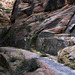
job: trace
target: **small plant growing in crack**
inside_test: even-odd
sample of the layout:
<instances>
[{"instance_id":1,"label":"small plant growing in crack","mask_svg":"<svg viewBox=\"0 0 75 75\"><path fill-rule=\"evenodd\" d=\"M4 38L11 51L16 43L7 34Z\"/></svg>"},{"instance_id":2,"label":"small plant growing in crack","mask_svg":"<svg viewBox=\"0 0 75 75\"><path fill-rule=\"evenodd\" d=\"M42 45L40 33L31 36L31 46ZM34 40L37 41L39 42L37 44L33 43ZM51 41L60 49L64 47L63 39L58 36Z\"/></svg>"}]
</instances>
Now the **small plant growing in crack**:
<instances>
[{"instance_id":1,"label":"small plant growing in crack","mask_svg":"<svg viewBox=\"0 0 75 75\"><path fill-rule=\"evenodd\" d=\"M23 55L23 52L21 51L18 52L20 53L18 54Z\"/></svg>"},{"instance_id":2,"label":"small plant growing in crack","mask_svg":"<svg viewBox=\"0 0 75 75\"><path fill-rule=\"evenodd\" d=\"M17 60L21 60L19 58L15 57L10 57L9 60L11 62L15 62Z\"/></svg>"}]
</instances>

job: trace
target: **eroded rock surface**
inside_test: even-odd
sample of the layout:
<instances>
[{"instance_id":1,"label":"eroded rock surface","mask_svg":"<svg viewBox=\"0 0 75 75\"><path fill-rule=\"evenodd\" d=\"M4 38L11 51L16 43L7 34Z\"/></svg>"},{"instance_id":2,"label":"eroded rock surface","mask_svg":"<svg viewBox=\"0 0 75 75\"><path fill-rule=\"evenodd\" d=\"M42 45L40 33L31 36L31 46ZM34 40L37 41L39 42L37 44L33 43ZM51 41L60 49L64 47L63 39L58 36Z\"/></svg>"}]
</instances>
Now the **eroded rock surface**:
<instances>
[{"instance_id":1,"label":"eroded rock surface","mask_svg":"<svg viewBox=\"0 0 75 75\"><path fill-rule=\"evenodd\" d=\"M29 71L30 72L36 70L38 68L36 63L34 59L32 58L38 58L40 55L38 53L34 53L21 49L19 49L11 47L1 47L0 50L0 72L1 74L10 75L17 75L22 74L20 75L25 75L28 73L23 74L24 71L27 71L25 72Z\"/></svg>"},{"instance_id":2,"label":"eroded rock surface","mask_svg":"<svg viewBox=\"0 0 75 75\"><path fill-rule=\"evenodd\" d=\"M75 69L75 46L70 46L68 47L67 47L63 49L58 52L58 60L59 62L64 64L68 66L73 69Z\"/></svg>"},{"instance_id":3,"label":"eroded rock surface","mask_svg":"<svg viewBox=\"0 0 75 75\"><path fill-rule=\"evenodd\" d=\"M26 47L27 45L25 44L29 44L30 45L32 38L36 36L34 35L38 35L40 32L41 36L42 36L44 37L45 36L47 36L51 34L55 35L57 33L64 33L72 16L75 14L73 13L74 11L75 6L66 6L64 7L63 8L53 12L49 13L48 12L46 13L40 13L36 14L38 13L33 14L30 16L25 18L23 17L24 15L23 16L18 18L14 24L11 24L13 25L9 27L11 28L7 28L8 30L4 32L4 35L1 34L0 39L1 37L1 44L5 46L6 44L6 46L10 45L8 46L13 46L21 48L23 48L27 49L31 46L28 46L28 48ZM48 35L46 35L46 34L48 33ZM45 35L44 33L46 33ZM43 36L43 34L44 34L44 36ZM27 39L29 40L26 40Z\"/></svg>"},{"instance_id":4,"label":"eroded rock surface","mask_svg":"<svg viewBox=\"0 0 75 75\"><path fill-rule=\"evenodd\" d=\"M63 47L71 46L74 48L72 45L75 45L75 41L74 37L72 38L74 39L70 39L70 35L71 36L74 36L75 29L75 20L74 22L75 16L75 9L74 0L67 0L65 4L65 0L34 0L34 4L32 0L22 0L20 4L18 5L18 9L16 17L15 23L10 23L11 21L9 20L11 13L12 8L14 1L15 0L11 0L9 3L9 0L6 0L3 4L4 0L1 0L0 14L0 46L11 46L20 48L24 48L22 49L19 49L6 47L2 47L0 48L0 52L2 55L2 56L0 59L1 61L2 57L10 64L9 66L2 66L3 61L0 62L0 70L1 70L0 74L5 74L10 75L9 67L8 69L5 68L10 66L11 71L14 70L16 70L16 72L15 71L13 72L17 74L16 75L20 73L26 75L50 75L48 74L55 75L53 74L58 75L75 75L75 73L70 69L63 66L51 60L44 58L38 58L40 55L41 54L35 53L34 53L24 50L23 49L31 50L32 46L36 48L34 49L37 49L37 51L43 52L54 55L57 55L57 53L59 50L65 48ZM69 62L69 64L72 63L71 67L75 68L74 61L75 59L68 60L65 55L63 55ZM31 58L37 58L39 59L36 59L37 63L34 67L33 64L35 64L34 62L31 66L32 61ZM49 8L50 5L50 9L47 9L51 12L44 12L45 9ZM68 3L72 5L67 5L68 1L70 2ZM60 54L62 53L64 52L62 51L61 50ZM39 65L38 68L35 66ZM63 8L59 9L57 9L61 7ZM45 55L41 55L42 56L47 56ZM60 55L59 54L59 59L60 57ZM66 6L63 5L67 4L66 5ZM71 34L72 32L73 34L73 35ZM74 51L71 52L74 53ZM19 73L16 73L18 72L19 70ZM62 36L64 37L59 37ZM6 59L7 57L7 61ZM22 60L22 64L21 62ZM62 68L64 67L64 69ZM51 4L48 4L49 3ZM56 9L58 10L55 10ZM73 60L73 63L72 62ZM23 66L24 65L26 66ZM20 68L17 68L18 67ZM33 68L30 68L31 67ZM28 71L30 72L27 72Z\"/></svg>"},{"instance_id":5,"label":"eroded rock surface","mask_svg":"<svg viewBox=\"0 0 75 75\"><path fill-rule=\"evenodd\" d=\"M69 68L62 65L58 63L54 60L50 59L47 57L40 57L38 53L34 53L21 49L19 49L11 47L0 47L0 60L2 59L4 60L0 61L0 70L0 74L11 75L20 75L18 74L25 75L39 75L37 74L42 75L55 75L53 74L57 75L61 75L59 74L64 75L75 75L75 72L74 72ZM2 61L5 60L5 62Z\"/></svg>"},{"instance_id":6,"label":"eroded rock surface","mask_svg":"<svg viewBox=\"0 0 75 75\"><path fill-rule=\"evenodd\" d=\"M73 41L70 41L59 39L52 37L46 37L44 38L38 37L36 43L36 50L39 50L37 51L48 53L52 55L57 55L57 53L59 50L64 48L68 46L73 46L71 45L75 44Z\"/></svg>"}]
</instances>

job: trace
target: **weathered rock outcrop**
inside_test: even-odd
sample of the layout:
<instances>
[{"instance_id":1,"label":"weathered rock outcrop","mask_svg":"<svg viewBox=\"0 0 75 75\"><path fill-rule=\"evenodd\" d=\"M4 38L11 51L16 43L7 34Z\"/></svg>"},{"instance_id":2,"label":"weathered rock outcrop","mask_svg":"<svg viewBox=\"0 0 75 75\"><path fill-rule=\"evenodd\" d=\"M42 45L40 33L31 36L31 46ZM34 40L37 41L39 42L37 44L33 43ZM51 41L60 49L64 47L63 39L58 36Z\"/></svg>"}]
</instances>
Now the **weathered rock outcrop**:
<instances>
[{"instance_id":1,"label":"weathered rock outcrop","mask_svg":"<svg viewBox=\"0 0 75 75\"><path fill-rule=\"evenodd\" d=\"M72 70L57 63L53 61L46 58L37 58L41 56L47 57L47 56L52 59L57 59L53 56L53 58L49 54L56 55L57 55L57 52L61 49L68 46L72 46L72 51L70 47L69 53L67 50L64 56L64 51L64 50L59 52L59 54L58 58L61 62L61 58L66 64L64 65L71 65L72 68L75 69L75 64L74 66L75 61L74 54L74 46L71 45L75 45L75 38L69 36L74 36L75 28L75 5L68 5L67 4L69 1L69 4L73 4L74 2L74 0L70 1L72 0L22 0L21 2L18 0L15 1L19 1L19 3L13 8L17 8L18 11L14 10L13 11L11 19L13 20L11 21L16 23L9 23L9 19L13 3L14 0L13 1L11 0L8 2L9 0L6 0L4 4L4 0L0 0L1 4L0 10L0 46L11 46L15 47L22 48L22 49L20 49L5 47L1 47L0 50L0 73L1 75L3 74L10 75L11 73L15 75L23 74L26 75L50 75L61 75L75 75L75 74ZM36 52L39 51L41 51L37 53L33 53L25 50L22 50L25 49ZM47 6L49 11L51 10L53 12L44 12L45 9L47 9ZM57 8L63 7L61 6L65 6L64 7L60 9ZM66 63L68 59L69 63ZM72 54L71 58L70 59L70 55ZM61 55L62 53L63 57L59 55ZM16 13L16 16L13 14ZM43 52L43 54L39 53L42 52ZM58 9L59 10L57 10L54 9ZM66 6L63 5L65 5L66 3ZM46 54L47 52L48 54ZM7 4L9 5L6 5ZM70 51L71 50L71 53ZM63 58L64 57L64 60ZM32 59L33 58L35 59ZM6 62L3 62L4 61Z\"/></svg>"},{"instance_id":2,"label":"weathered rock outcrop","mask_svg":"<svg viewBox=\"0 0 75 75\"><path fill-rule=\"evenodd\" d=\"M40 55L39 54L30 52L26 50L14 48L12 47L1 47L0 50L0 72L4 73L6 75L19 75L19 74L23 75L21 74L25 75L28 73L23 74L24 71L28 72L27 71L31 72L29 71L34 71L38 68L36 63L34 59L32 58L38 58ZM5 52L7 53L4 53Z\"/></svg>"},{"instance_id":3,"label":"weathered rock outcrop","mask_svg":"<svg viewBox=\"0 0 75 75\"><path fill-rule=\"evenodd\" d=\"M25 75L39 75L37 74L42 75L44 74L45 75L55 75L53 74L58 75L75 75L75 72L71 71L73 70L69 68L62 65L58 63L54 60L52 60L46 57L47 58L41 57L40 56L40 55L36 53L34 53L21 49L19 49L11 47L0 47L0 54L1 52L0 57L1 55L0 60L2 59L3 59L2 61L0 61L1 65L0 63L0 74L13 75L20 75L18 74ZM6 67L10 68L11 71L10 71L7 69L6 68ZM5 62L2 62L4 59L5 60ZM8 61L9 67L7 64ZM4 63L6 64L1 64ZM6 70L2 70L5 69L6 69ZM33 58L35 59L32 59Z\"/></svg>"},{"instance_id":4,"label":"weathered rock outcrop","mask_svg":"<svg viewBox=\"0 0 75 75\"><path fill-rule=\"evenodd\" d=\"M15 21L18 15L19 10L19 6L21 2L25 2L24 1L16 0L14 4L13 9L11 14L11 18L10 19L11 23L15 23ZM32 14L35 4L35 1L31 1L32 2L32 4L29 8L25 9L25 8L22 10L20 11L23 12L25 15L26 13L28 17L29 16ZM26 1L25 3L28 2L26 3L30 2L30 1Z\"/></svg>"},{"instance_id":5,"label":"weathered rock outcrop","mask_svg":"<svg viewBox=\"0 0 75 75\"><path fill-rule=\"evenodd\" d=\"M21 0L21 2L20 2L20 0L17 1L17 0L15 1L15 3L14 3L13 11L12 11L11 18L10 19L13 24L15 22L16 19L19 11L18 11L20 3L22 4L23 3L24 4L24 3L28 3L32 5L29 8L26 9L26 8L23 8L22 10L21 13L24 13L27 14L27 16L30 16L33 12L52 11L62 7L68 4L72 4L72 3L75 3L74 1L71 2L71 1L67 1L67 0L26 0L25 2L24 0ZM21 2L23 2L21 3ZM39 10L40 9L40 10Z\"/></svg>"},{"instance_id":6,"label":"weathered rock outcrop","mask_svg":"<svg viewBox=\"0 0 75 75\"><path fill-rule=\"evenodd\" d=\"M64 65L68 66L73 69L75 69L75 46L71 46L67 47L63 49L58 52L58 60L59 62L64 64Z\"/></svg>"},{"instance_id":7,"label":"weathered rock outcrop","mask_svg":"<svg viewBox=\"0 0 75 75\"><path fill-rule=\"evenodd\" d=\"M37 39L36 44L36 50L41 51L39 52L43 52L53 55L57 55L57 53L59 50L64 48L68 46L72 46L74 43L74 42L63 40L52 37L46 36L48 37L40 37L40 35ZM48 35L48 34L47 33L47 35Z\"/></svg>"},{"instance_id":8,"label":"weathered rock outcrop","mask_svg":"<svg viewBox=\"0 0 75 75\"><path fill-rule=\"evenodd\" d=\"M9 29L8 27L7 30L1 33L0 38L0 45L7 46L14 46L20 48L24 48L28 50L29 48L30 50L30 45L33 41L34 38L36 42L37 35L38 37L40 33L40 36L44 36L42 37L49 36L47 35L51 36L51 33L54 37L55 34L60 33L64 33L67 27L68 27L68 22L69 24L70 18L71 20L74 14L75 8L75 6L66 6L64 7L63 8L53 12L49 13L50 12L44 13L38 13L38 14L36 13L30 16L25 18L24 15L25 17L24 13L22 17L19 16L15 23L11 25ZM43 33L47 33L45 34ZM48 35L47 34L48 33Z\"/></svg>"}]
</instances>

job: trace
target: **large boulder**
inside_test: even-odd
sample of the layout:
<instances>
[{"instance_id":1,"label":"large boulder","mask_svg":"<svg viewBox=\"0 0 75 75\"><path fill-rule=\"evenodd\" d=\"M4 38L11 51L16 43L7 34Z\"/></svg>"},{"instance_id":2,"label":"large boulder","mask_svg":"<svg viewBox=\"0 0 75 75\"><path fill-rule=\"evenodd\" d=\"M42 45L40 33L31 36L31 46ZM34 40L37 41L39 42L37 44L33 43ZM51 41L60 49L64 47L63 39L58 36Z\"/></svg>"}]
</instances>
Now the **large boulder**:
<instances>
[{"instance_id":1,"label":"large boulder","mask_svg":"<svg viewBox=\"0 0 75 75\"><path fill-rule=\"evenodd\" d=\"M41 51L39 52L43 52L53 55L57 55L57 53L59 50L64 48L68 46L72 46L74 43L75 42L64 40L65 39L60 39L53 37L49 37L52 36L52 35L46 37L44 36L45 37L40 37L40 34L38 38L37 37L36 46L36 50Z\"/></svg>"},{"instance_id":2,"label":"large boulder","mask_svg":"<svg viewBox=\"0 0 75 75\"><path fill-rule=\"evenodd\" d=\"M1 47L0 50L0 74L3 75L21 75L19 74L24 75L28 75L26 72L26 74L22 74L25 72L23 71L28 72L34 71L38 68L36 62L34 58L38 58L40 55L39 54L30 52L26 50L14 48L12 47ZM5 54L3 53L6 52ZM30 75L32 74L28 74Z\"/></svg>"}]
</instances>

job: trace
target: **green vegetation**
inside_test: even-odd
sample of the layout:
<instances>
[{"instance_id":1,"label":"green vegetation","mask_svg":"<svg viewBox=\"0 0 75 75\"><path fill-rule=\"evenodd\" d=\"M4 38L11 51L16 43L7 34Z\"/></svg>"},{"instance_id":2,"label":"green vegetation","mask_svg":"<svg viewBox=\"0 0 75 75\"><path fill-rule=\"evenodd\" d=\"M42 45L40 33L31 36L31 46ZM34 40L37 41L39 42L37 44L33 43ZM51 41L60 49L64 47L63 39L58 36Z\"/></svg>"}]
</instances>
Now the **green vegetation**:
<instances>
[{"instance_id":1,"label":"green vegetation","mask_svg":"<svg viewBox=\"0 0 75 75\"><path fill-rule=\"evenodd\" d=\"M2 3L0 3L0 8L2 8Z\"/></svg>"},{"instance_id":2,"label":"green vegetation","mask_svg":"<svg viewBox=\"0 0 75 75\"><path fill-rule=\"evenodd\" d=\"M64 64L64 61L60 58L59 57L58 62Z\"/></svg>"},{"instance_id":3,"label":"green vegetation","mask_svg":"<svg viewBox=\"0 0 75 75\"><path fill-rule=\"evenodd\" d=\"M47 53L43 53L39 56L42 57L49 57L45 54Z\"/></svg>"},{"instance_id":4,"label":"green vegetation","mask_svg":"<svg viewBox=\"0 0 75 75\"><path fill-rule=\"evenodd\" d=\"M40 50L43 50L45 48L43 46L39 46Z\"/></svg>"},{"instance_id":5,"label":"green vegetation","mask_svg":"<svg viewBox=\"0 0 75 75\"><path fill-rule=\"evenodd\" d=\"M11 62L15 62L16 60L20 60L16 57L10 57L9 60Z\"/></svg>"},{"instance_id":6,"label":"green vegetation","mask_svg":"<svg viewBox=\"0 0 75 75\"><path fill-rule=\"evenodd\" d=\"M5 9L6 11L6 13L10 13L11 11L11 9Z\"/></svg>"},{"instance_id":7,"label":"green vegetation","mask_svg":"<svg viewBox=\"0 0 75 75\"><path fill-rule=\"evenodd\" d=\"M18 52L20 53L18 54L23 55L23 52L21 51Z\"/></svg>"},{"instance_id":8,"label":"green vegetation","mask_svg":"<svg viewBox=\"0 0 75 75\"><path fill-rule=\"evenodd\" d=\"M35 44L38 34L34 34L30 39L29 43L31 44Z\"/></svg>"},{"instance_id":9,"label":"green vegetation","mask_svg":"<svg viewBox=\"0 0 75 75\"><path fill-rule=\"evenodd\" d=\"M5 10L6 13L10 13L11 11L11 9L7 8L7 9L2 6L2 3L0 3L0 9Z\"/></svg>"},{"instance_id":10,"label":"green vegetation","mask_svg":"<svg viewBox=\"0 0 75 75\"><path fill-rule=\"evenodd\" d=\"M3 6L2 9L2 10L6 10Z\"/></svg>"}]
</instances>

